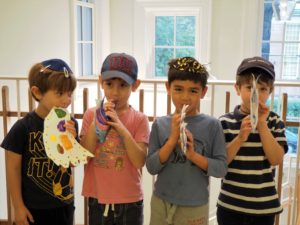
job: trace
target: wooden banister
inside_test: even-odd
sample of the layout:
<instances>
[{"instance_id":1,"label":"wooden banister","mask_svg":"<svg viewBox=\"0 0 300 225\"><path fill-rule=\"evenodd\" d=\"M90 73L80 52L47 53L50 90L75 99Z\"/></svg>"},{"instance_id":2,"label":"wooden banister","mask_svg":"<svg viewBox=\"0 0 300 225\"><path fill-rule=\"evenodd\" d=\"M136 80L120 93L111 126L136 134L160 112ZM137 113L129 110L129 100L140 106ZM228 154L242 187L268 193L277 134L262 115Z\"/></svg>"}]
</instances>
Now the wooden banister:
<instances>
[{"instance_id":1,"label":"wooden banister","mask_svg":"<svg viewBox=\"0 0 300 225\"><path fill-rule=\"evenodd\" d=\"M9 112L8 114L9 108L9 90L7 86L3 86L2 89L2 103L3 115L2 113L3 121L3 129L4 137L8 132L8 126ZM7 177L7 167L5 167L6 175L6 190L7 202L7 208L8 222L7 220L8 225L13 225L14 210L11 201L10 194L8 186ZM7 153L5 150L5 159L7 162Z\"/></svg>"}]
</instances>

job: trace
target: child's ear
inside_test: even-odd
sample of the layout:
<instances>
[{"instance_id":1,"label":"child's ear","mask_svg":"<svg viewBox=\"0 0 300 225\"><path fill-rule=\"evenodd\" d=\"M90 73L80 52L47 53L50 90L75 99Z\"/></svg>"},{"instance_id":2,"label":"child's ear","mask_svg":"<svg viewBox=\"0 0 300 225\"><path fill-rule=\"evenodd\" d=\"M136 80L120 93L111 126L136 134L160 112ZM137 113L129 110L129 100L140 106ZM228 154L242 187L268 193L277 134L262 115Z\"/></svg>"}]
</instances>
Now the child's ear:
<instances>
[{"instance_id":1,"label":"child's ear","mask_svg":"<svg viewBox=\"0 0 300 225\"><path fill-rule=\"evenodd\" d=\"M171 91L170 93L171 86L168 81L166 83L165 81L165 86L167 90L168 95L170 95Z\"/></svg>"},{"instance_id":2,"label":"child's ear","mask_svg":"<svg viewBox=\"0 0 300 225\"><path fill-rule=\"evenodd\" d=\"M237 95L240 96L240 86L236 84L234 85Z\"/></svg>"},{"instance_id":3,"label":"child's ear","mask_svg":"<svg viewBox=\"0 0 300 225\"><path fill-rule=\"evenodd\" d=\"M43 95L40 90L37 86L32 86L30 89L31 93L35 99L39 101Z\"/></svg>"},{"instance_id":4,"label":"child's ear","mask_svg":"<svg viewBox=\"0 0 300 225\"><path fill-rule=\"evenodd\" d=\"M137 79L132 85L132 90L133 92L136 91L139 86L140 86L141 82L141 81Z\"/></svg>"},{"instance_id":5,"label":"child's ear","mask_svg":"<svg viewBox=\"0 0 300 225\"><path fill-rule=\"evenodd\" d=\"M102 86L102 82L103 82L101 74L98 76L98 82L100 86L101 88Z\"/></svg>"},{"instance_id":6,"label":"child's ear","mask_svg":"<svg viewBox=\"0 0 300 225\"><path fill-rule=\"evenodd\" d=\"M201 97L201 99L206 95L208 88L206 85L202 90Z\"/></svg>"}]
</instances>

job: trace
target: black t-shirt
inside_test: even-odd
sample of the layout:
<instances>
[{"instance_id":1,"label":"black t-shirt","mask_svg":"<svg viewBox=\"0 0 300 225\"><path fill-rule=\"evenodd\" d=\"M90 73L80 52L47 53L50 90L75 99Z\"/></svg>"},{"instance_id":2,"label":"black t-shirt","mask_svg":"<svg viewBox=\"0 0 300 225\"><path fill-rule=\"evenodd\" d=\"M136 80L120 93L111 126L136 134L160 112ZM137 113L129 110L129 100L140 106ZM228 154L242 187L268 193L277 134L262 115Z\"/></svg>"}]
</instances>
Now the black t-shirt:
<instances>
[{"instance_id":1,"label":"black t-shirt","mask_svg":"<svg viewBox=\"0 0 300 225\"><path fill-rule=\"evenodd\" d=\"M44 119L40 118L35 112L30 112L23 118L17 121L10 130L2 142L1 147L9 151L22 155L22 195L25 205L29 208L51 208L60 207L69 204L73 204L74 200L73 183L73 177L71 168L66 169L60 166L57 166L52 160L47 157L43 141ZM76 125L76 131L78 131L78 125L76 120L72 119Z\"/></svg>"}]
</instances>

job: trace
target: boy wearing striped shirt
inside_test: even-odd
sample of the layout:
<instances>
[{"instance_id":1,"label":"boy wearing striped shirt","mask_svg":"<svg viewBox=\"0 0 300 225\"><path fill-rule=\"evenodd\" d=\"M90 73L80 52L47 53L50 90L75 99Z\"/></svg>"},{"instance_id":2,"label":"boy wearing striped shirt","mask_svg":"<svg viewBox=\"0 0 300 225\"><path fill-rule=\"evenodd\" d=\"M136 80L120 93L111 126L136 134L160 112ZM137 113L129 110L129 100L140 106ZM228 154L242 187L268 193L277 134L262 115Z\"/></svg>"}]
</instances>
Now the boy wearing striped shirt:
<instances>
[{"instance_id":1,"label":"boy wearing striped shirt","mask_svg":"<svg viewBox=\"0 0 300 225\"><path fill-rule=\"evenodd\" d=\"M275 186L273 167L281 163L288 148L285 135L285 129L284 124L277 114L273 112L266 106L266 102L273 90L275 77L274 65L262 57L252 57L243 60L237 70L235 89L241 98L241 104L235 107L234 111L221 116L220 119L225 135L228 161L228 172L222 181L221 191L218 200L217 220L219 225L241 225L245 224L249 225L253 224L258 225L273 225L276 214L282 212L282 209ZM258 93L258 120L256 128L252 128L250 116L251 98L251 91L254 77L257 83L256 86Z\"/></svg>"}]
</instances>

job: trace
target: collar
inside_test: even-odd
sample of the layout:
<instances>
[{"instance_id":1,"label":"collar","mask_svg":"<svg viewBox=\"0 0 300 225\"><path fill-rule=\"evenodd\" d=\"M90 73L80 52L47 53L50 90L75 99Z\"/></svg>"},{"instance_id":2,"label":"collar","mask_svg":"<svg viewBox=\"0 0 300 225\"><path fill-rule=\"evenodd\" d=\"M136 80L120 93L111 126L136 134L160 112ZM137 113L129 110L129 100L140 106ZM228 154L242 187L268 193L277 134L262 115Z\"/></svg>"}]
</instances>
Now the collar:
<instances>
[{"instance_id":1,"label":"collar","mask_svg":"<svg viewBox=\"0 0 300 225\"><path fill-rule=\"evenodd\" d=\"M247 116L247 114L242 113L240 110L240 105L237 105L234 110L233 115L234 113L234 118L238 121L242 120L243 118Z\"/></svg>"}]
</instances>

